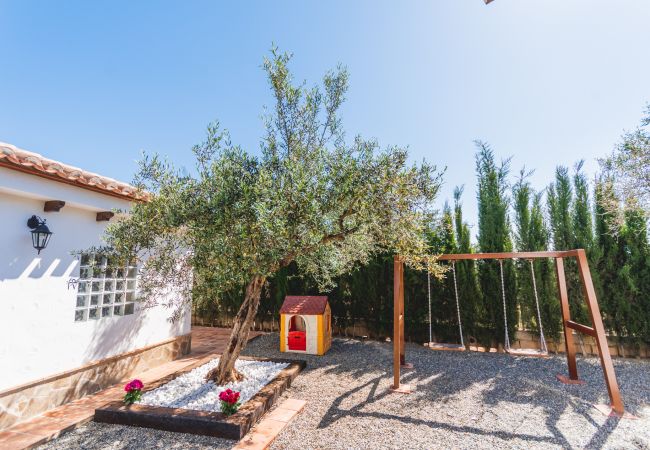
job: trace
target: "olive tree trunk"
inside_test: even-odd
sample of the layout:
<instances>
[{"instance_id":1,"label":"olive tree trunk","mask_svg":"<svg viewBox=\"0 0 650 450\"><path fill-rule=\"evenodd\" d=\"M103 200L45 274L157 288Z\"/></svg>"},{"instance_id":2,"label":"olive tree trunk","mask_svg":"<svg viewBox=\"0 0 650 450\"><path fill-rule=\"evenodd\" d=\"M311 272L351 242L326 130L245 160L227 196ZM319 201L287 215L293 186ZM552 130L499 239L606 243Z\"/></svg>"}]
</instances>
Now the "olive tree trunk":
<instances>
[{"instance_id":1,"label":"olive tree trunk","mask_svg":"<svg viewBox=\"0 0 650 450\"><path fill-rule=\"evenodd\" d=\"M218 367L211 370L206 376L206 381L213 381L218 385L223 385L227 383L241 380L245 377L235 369L235 363L243 350L248 340L249 332L252 326L259 305L262 288L267 278L260 276L254 276L251 281L247 284L244 300L236 316L228 343L220 359Z\"/></svg>"}]
</instances>

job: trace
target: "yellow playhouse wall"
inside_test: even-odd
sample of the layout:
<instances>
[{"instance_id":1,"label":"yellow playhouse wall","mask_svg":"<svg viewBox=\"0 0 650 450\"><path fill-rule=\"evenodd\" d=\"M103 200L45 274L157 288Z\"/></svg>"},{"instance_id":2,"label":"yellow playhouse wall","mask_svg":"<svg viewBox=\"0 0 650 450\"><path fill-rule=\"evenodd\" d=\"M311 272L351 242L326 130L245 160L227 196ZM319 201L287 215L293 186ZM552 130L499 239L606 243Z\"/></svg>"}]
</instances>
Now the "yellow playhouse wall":
<instances>
[{"instance_id":1,"label":"yellow playhouse wall","mask_svg":"<svg viewBox=\"0 0 650 450\"><path fill-rule=\"evenodd\" d=\"M331 345L332 333L330 308L327 304L325 314L317 316L318 323L317 336L318 341L317 352L318 355L322 355L330 349ZM329 331L327 325L327 321L329 321Z\"/></svg>"},{"instance_id":2,"label":"yellow playhouse wall","mask_svg":"<svg viewBox=\"0 0 650 450\"><path fill-rule=\"evenodd\" d=\"M324 352L326 352L330 349L332 341L332 333L333 331L331 323L331 317L332 319L331 310L329 304L326 305L325 316L326 320L330 323L329 324L328 330L326 327L325 338L325 343Z\"/></svg>"},{"instance_id":3,"label":"yellow playhouse wall","mask_svg":"<svg viewBox=\"0 0 650 450\"><path fill-rule=\"evenodd\" d=\"M286 327L285 322L286 322L284 314L281 314L280 321L280 351L282 352L286 352Z\"/></svg>"},{"instance_id":4,"label":"yellow playhouse wall","mask_svg":"<svg viewBox=\"0 0 650 450\"><path fill-rule=\"evenodd\" d=\"M317 354L321 356L324 352L324 316L320 314L317 318Z\"/></svg>"}]
</instances>

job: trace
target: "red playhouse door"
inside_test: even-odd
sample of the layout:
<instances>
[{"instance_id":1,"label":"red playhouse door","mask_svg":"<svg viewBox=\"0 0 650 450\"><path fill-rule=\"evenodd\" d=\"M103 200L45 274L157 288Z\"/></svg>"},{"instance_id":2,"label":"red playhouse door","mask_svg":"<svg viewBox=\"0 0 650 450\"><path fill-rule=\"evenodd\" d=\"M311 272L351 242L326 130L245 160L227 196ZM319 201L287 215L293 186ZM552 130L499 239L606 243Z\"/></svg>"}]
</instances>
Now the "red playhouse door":
<instances>
[{"instance_id":1,"label":"red playhouse door","mask_svg":"<svg viewBox=\"0 0 650 450\"><path fill-rule=\"evenodd\" d=\"M291 316L288 337L288 346L289 350L293 350L306 351L306 326L305 322L303 318L299 316Z\"/></svg>"}]
</instances>

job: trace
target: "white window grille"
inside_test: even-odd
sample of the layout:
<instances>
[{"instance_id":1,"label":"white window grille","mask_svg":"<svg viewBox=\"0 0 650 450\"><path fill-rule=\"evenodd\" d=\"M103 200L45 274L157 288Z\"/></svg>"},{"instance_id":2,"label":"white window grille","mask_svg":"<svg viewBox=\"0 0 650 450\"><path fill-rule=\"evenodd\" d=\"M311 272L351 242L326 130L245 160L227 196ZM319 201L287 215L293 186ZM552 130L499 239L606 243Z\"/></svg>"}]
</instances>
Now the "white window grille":
<instances>
[{"instance_id":1,"label":"white window grille","mask_svg":"<svg viewBox=\"0 0 650 450\"><path fill-rule=\"evenodd\" d=\"M77 285L77 292L75 314L75 322L91 320L98 320L103 318L130 315L134 313L137 293L137 266L131 265L121 268L112 267L106 257L98 255L92 254L82 254L79 279Z\"/></svg>"}]
</instances>

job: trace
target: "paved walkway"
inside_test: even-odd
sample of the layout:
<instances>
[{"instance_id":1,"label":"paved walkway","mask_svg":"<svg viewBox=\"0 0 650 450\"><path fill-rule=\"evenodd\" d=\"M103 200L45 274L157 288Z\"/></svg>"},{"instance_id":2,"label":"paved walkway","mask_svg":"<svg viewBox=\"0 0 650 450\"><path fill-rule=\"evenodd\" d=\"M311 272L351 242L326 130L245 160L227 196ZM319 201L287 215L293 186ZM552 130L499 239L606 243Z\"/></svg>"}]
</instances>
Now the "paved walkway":
<instances>
[{"instance_id":1,"label":"paved walkway","mask_svg":"<svg viewBox=\"0 0 650 450\"><path fill-rule=\"evenodd\" d=\"M287 426L289 422L303 410L306 404L305 400L289 399L285 400L276 408L264 416L262 420L253 427L246 436L240 440L238 444L234 446L232 450L263 450L267 449L281 431Z\"/></svg>"},{"instance_id":2,"label":"paved walkway","mask_svg":"<svg viewBox=\"0 0 650 450\"><path fill-rule=\"evenodd\" d=\"M49 411L28 421L13 426L0 433L0 450L17 450L34 447L57 437L62 433L75 428L93 419L95 409L122 398L124 394L123 385L128 380L124 380L119 384L89 396L84 397ZM146 385L175 372L179 371L209 354L220 354L224 349L231 331L225 328L192 327L192 350L190 354L180 359L175 360L146 371L138 376ZM248 339L252 339L264 333L251 331Z\"/></svg>"}]
</instances>

